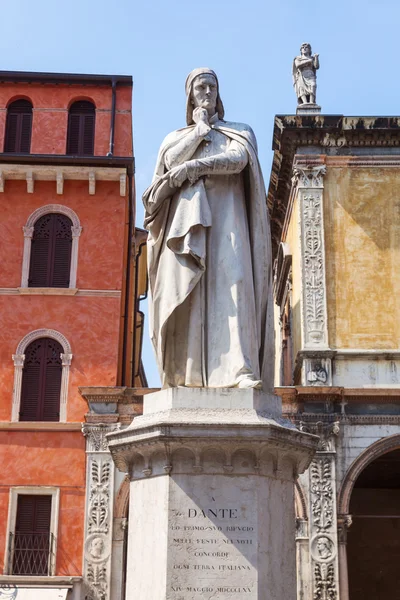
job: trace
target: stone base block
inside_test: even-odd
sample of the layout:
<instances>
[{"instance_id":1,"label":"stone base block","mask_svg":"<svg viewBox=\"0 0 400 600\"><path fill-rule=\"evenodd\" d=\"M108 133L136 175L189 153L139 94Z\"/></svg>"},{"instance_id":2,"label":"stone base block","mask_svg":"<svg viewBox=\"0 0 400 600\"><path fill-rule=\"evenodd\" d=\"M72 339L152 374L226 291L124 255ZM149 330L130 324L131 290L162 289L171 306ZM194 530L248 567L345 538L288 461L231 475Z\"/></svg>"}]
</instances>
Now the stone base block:
<instances>
[{"instance_id":1,"label":"stone base block","mask_svg":"<svg viewBox=\"0 0 400 600\"><path fill-rule=\"evenodd\" d=\"M144 397L144 403L143 414L147 415L152 413L175 409L197 409L226 410L224 409L237 410L252 409L266 416L275 417L281 417L282 413L282 405L281 398L275 395L266 393L262 391L253 389L225 388L169 388L155 393L149 394Z\"/></svg>"},{"instance_id":2,"label":"stone base block","mask_svg":"<svg viewBox=\"0 0 400 600\"><path fill-rule=\"evenodd\" d=\"M300 115L317 114L321 113L321 108L319 105L312 103L308 103L306 104L297 106L296 114Z\"/></svg>"},{"instance_id":3,"label":"stone base block","mask_svg":"<svg viewBox=\"0 0 400 600\"><path fill-rule=\"evenodd\" d=\"M271 600L296 600L294 479L307 468L316 448L318 437L300 432L280 418L277 403L253 390L189 390L181 388L147 396L146 414L135 419L129 428L109 435L109 447L117 467L131 476L131 493L129 521L127 600ZM276 417L254 408L267 405L269 400ZM156 412L148 412L151 406Z\"/></svg>"}]
</instances>

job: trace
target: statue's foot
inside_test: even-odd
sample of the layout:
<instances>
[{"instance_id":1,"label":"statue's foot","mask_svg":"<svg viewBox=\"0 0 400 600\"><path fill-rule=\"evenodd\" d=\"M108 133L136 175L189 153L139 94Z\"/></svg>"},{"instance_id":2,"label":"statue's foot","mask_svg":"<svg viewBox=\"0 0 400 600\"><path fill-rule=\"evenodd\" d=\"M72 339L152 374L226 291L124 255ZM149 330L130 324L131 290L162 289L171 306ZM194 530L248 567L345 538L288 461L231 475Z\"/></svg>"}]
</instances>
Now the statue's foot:
<instances>
[{"instance_id":1,"label":"statue's foot","mask_svg":"<svg viewBox=\"0 0 400 600\"><path fill-rule=\"evenodd\" d=\"M243 378L243 379L239 381L238 386L239 388L244 389L252 389L250 388L257 389L262 389L262 381L260 380L255 380L248 378Z\"/></svg>"}]
</instances>

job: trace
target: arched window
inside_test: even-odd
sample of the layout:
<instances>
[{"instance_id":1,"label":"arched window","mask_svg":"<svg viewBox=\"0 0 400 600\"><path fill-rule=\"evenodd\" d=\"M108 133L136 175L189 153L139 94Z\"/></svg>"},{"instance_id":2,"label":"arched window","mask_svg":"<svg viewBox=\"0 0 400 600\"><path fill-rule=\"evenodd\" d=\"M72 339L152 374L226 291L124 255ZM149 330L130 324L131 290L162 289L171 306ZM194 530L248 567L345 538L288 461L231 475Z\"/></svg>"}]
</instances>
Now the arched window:
<instances>
[{"instance_id":1,"label":"arched window","mask_svg":"<svg viewBox=\"0 0 400 600\"><path fill-rule=\"evenodd\" d=\"M5 139L4 152L17 153L30 153L32 122L32 104L27 100L17 100L9 105L7 113Z\"/></svg>"},{"instance_id":2,"label":"arched window","mask_svg":"<svg viewBox=\"0 0 400 600\"><path fill-rule=\"evenodd\" d=\"M42 216L35 222L31 246L30 266L29 271L28 287L45 287L68 288L70 281L71 251L72 249L72 222L67 215L57 213L50 213Z\"/></svg>"},{"instance_id":3,"label":"arched window","mask_svg":"<svg viewBox=\"0 0 400 600\"><path fill-rule=\"evenodd\" d=\"M68 131L67 140L67 154L72 155L94 155L94 149L95 115L95 107L90 101L77 101L72 104L69 111Z\"/></svg>"},{"instance_id":4,"label":"arched window","mask_svg":"<svg viewBox=\"0 0 400 600\"><path fill-rule=\"evenodd\" d=\"M56 330L43 328L29 332L18 344L16 351L12 356L14 363L14 379L11 421L15 422L19 420L44 420L66 422L69 373L72 357L71 347L65 336Z\"/></svg>"},{"instance_id":5,"label":"arched window","mask_svg":"<svg viewBox=\"0 0 400 600\"><path fill-rule=\"evenodd\" d=\"M26 349L22 378L20 412L20 421L58 421L60 413L60 398L62 374L62 358L63 348L59 342L51 338L40 338L30 343Z\"/></svg>"}]
</instances>

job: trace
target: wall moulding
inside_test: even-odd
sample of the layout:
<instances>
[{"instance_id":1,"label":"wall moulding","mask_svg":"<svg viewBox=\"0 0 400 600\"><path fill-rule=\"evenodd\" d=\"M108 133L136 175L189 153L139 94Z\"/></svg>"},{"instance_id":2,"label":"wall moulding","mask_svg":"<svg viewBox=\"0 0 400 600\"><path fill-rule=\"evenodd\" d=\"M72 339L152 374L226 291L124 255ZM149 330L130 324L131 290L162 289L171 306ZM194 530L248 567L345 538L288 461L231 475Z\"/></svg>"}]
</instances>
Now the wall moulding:
<instances>
[{"instance_id":1,"label":"wall moulding","mask_svg":"<svg viewBox=\"0 0 400 600\"><path fill-rule=\"evenodd\" d=\"M180 473L201 474L214 473L238 475L249 474L290 480L305 471L313 454L314 449L303 447L301 455L293 448L292 452L285 443L255 441L211 439L183 441L171 439L167 442L164 438L159 440L148 438L147 442L133 446L129 444L117 447L110 446L114 461L119 470L129 474L131 479L136 479L172 473ZM310 443L315 447L315 437Z\"/></svg>"},{"instance_id":2,"label":"wall moulding","mask_svg":"<svg viewBox=\"0 0 400 600\"><path fill-rule=\"evenodd\" d=\"M62 195L64 192L64 180L84 181L88 181L88 194L96 194L96 182L103 181L113 181L119 184L120 196L125 197L127 192L126 180L127 174L127 168L97 167L54 166L38 165L4 164L0 166L0 193L4 191L7 180L25 180L27 185L27 193L34 193L34 181L53 181L55 184L55 193Z\"/></svg>"},{"instance_id":3,"label":"wall moulding","mask_svg":"<svg viewBox=\"0 0 400 600\"><path fill-rule=\"evenodd\" d=\"M67 296L71 296L73 295L91 297L120 298L121 294L121 290L90 290L75 288L31 288L27 287L21 288L0 288L0 295L26 295Z\"/></svg>"}]
</instances>

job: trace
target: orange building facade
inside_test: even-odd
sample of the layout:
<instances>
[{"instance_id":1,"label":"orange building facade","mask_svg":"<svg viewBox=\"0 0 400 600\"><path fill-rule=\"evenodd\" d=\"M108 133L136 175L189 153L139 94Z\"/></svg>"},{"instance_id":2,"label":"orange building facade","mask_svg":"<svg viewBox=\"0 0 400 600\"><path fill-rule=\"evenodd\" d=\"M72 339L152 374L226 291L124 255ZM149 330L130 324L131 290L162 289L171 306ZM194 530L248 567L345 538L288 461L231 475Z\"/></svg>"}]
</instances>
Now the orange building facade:
<instances>
[{"instance_id":1,"label":"orange building facade","mask_svg":"<svg viewBox=\"0 0 400 600\"><path fill-rule=\"evenodd\" d=\"M113 521L114 505L123 484L116 475L104 442L107 431L129 424L136 409L140 410L140 388L147 384L139 361L143 315L138 309L138 300L146 291L144 232L134 229L134 196L131 101L132 77L0 72L0 265L0 593L11 599L18 589L18 600L65 598L121 598L123 538L119 539Z\"/></svg>"}]
</instances>

